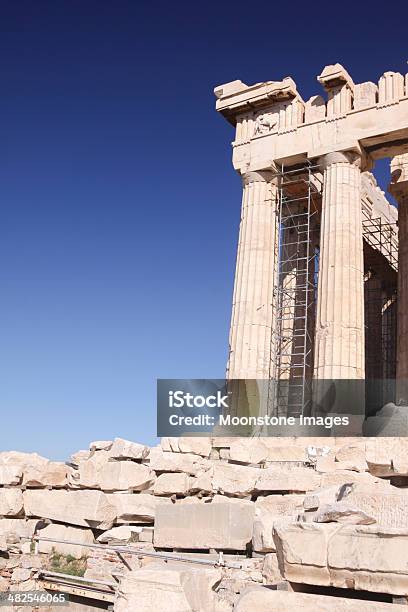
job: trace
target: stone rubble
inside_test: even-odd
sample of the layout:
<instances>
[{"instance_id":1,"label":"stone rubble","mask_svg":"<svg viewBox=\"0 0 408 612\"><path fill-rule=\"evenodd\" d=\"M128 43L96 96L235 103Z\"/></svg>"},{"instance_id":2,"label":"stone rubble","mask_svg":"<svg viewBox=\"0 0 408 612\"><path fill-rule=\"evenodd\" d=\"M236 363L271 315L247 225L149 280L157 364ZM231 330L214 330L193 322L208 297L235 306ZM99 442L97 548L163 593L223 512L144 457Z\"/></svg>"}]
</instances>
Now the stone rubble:
<instances>
[{"instance_id":1,"label":"stone rubble","mask_svg":"<svg viewBox=\"0 0 408 612\"><path fill-rule=\"evenodd\" d=\"M372 602L336 597L337 609L386 610L389 605L378 601L379 593L391 598L408 598L408 475L401 466L395 487L396 467L405 465L406 440L387 438L382 448L377 440L344 438L310 439L164 438L155 449L119 438L111 441L92 441L89 450L76 453L64 464L26 453L0 453L0 590L39 588L36 571L50 563L54 554L84 562L86 578L109 580L122 573L114 611L153 610L166 602L166 610L226 612L254 609L329 609L330 595L297 592L313 588L352 589L370 593ZM190 563L164 562L145 553L180 555ZM117 545L125 549L123 560L108 547ZM59 541L34 544L33 535ZM86 546L94 543L104 547L94 549ZM205 558L209 565L197 563Z\"/></svg>"}]
</instances>

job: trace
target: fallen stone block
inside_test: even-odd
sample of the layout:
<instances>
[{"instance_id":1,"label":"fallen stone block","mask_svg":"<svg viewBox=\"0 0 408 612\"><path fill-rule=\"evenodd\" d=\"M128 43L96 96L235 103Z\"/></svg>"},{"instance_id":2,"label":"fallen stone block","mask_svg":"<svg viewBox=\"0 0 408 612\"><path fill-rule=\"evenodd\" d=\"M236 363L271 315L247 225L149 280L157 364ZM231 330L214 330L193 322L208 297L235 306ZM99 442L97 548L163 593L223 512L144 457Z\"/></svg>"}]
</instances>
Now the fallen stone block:
<instances>
[{"instance_id":1,"label":"fallen stone block","mask_svg":"<svg viewBox=\"0 0 408 612\"><path fill-rule=\"evenodd\" d=\"M402 466L406 465L406 458L408 455L408 439L404 437L383 437L379 438L370 438L366 440L366 459L371 473L377 476L387 477L395 474L408 473L401 470ZM395 465L400 466L399 472L396 472Z\"/></svg>"},{"instance_id":2,"label":"fallen stone block","mask_svg":"<svg viewBox=\"0 0 408 612\"><path fill-rule=\"evenodd\" d=\"M270 468L260 470L255 485L255 491L259 492L266 491L292 491L307 492L319 488L321 483L321 475L311 468L301 467L288 467L284 469Z\"/></svg>"},{"instance_id":3,"label":"fallen stone block","mask_svg":"<svg viewBox=\"0 0 408 612\"><path fill-rule=\"evenodd\" d=\"M5 451L0 453L0 465L18 465L24 468L28 466L38 466L46 464L50 461L46 458L41 456L36 453L27 453L16 451Z\"/></svg>"},{"instance_id":4,"label":"fallen stone block","mask_svg":"<svg viewBox=\"0 0 408 612\"><path fill-rule=\"evenodd\" d=\"M164 473L159 475L154 484L153 490L155 495L164 495L162 496L171 495L185 495L189 492L191 485L191 477L184 473Z\"/></svg>"},{"instance_id":5,"label":"fallen stone block","mask_svg":"<svg viewBox=\"0 0 408 612\"><path fill-rule=\"evenodd\" d=\"M83 544L94 544L94 536L91 529L75 527L58 524L50 524L38 532L38 536L48 538L71 541ZM38 541L38 552L46 554L50 554L54 551L63 555L69 555L77 559L88 555L90 549L85 546L80 546L58 542L52 542Z\"/></svg>"},{"instance_id":6,"label":"fallen stone block","mask_svg":"<svg viewBox=\"0 0 408 612\"><path fill-rule=\"evenodd\" d=\"M408 492L403 489L399 489L391 486L385 490L374 485L369 487L363 484L355 483L346 488L341 496L341 500L360 509L360 510L373 517L378 524L385 527L408 528Z\"/></svg>"},{"instance_id":7,"label":"fallen stone block","mask_svg":"<svg viewBox=\"0 0 408 612\"><path fill-rule=\"evenodd\" d=\"M193 490L203 490L210 493L210 483L213 492L220 492L227 495L238 497L246 497L256 493L279 491L296 491L303 492L315 489L320 486L321 478L312 468L300 467L274 467L263 469L255 467L220 462L212 465L207 471L199 473L197 480L192 483Z\"/></svg>"},{"instance_id":8,"label":"fallen stone block","mask_svg":"<svg viewBox=\"0 0 408 612\"><path fill-rule=\"evenodd\" d=\"M333 503L337 501L341 487L337 485L332 486L318 489L307 494L304 499L303 506L305 511L313 510L317 510L321 506L327 504Z\"/></svg>"},{"instance_id":9,"label":"fallen stone block","mask_svg":"<svg viewBox=\"0 0 408 612\"><path fill-rule=\"evenodd\" d=\"M100 489L101 479L101 475L107 465L109 458L109 451L101 450L87 457L83 458L79 456L76 464L77 469L72 471L69 475L69 486L73 488L81 488Z\"/></svg>"},{"instance_id":10,"label":"fallen stone block","mask_svg":"<svg viewBox=\"0 0 408 612\"><path fill-rule=\"evenodd\" d=\"M26 466L24 470L23 481L23 485L29 487L46 487L48 486L57 488L62 487L66 487L68 484L68 475L70 468L63 463L50 461L41 465Z\"/></svg>"},{"instance_id":11,"label":"fallen stone block","mask_svg":"<svg viewBox=\"0 0 408 612\"><path fill-rule=\"evenodd\" d=\"M296 582L303 582L316 585L330 585L330 577L327 560L328 541L338 529L342 528L339 524L333 523L324 524L308 523L294 523L286 524L282 522L274 525L274 535L276 550L281 561L281 569L286 580Z\"/></svg>"},{"instance_id":12,"label":"fallen stone block","mask_svg":"<svg viewBox=\"0 0 408 612\"><path fill-rule=\"evenodd\" d=\"M347 470L337 470L334 472L321 474L321 488L329 487L336 485L341 486L345 484L356 483L364 483L368 485L374 484L385 489L390 488L390 483L386 480L375 476L370 473Z\"/></svg>"},{"instance_id":13,"label":"fallen stone block","mask_svg":"<svg viewBox=\"0 0 408 612\"><path fill-rule=\"evenodd\" d=\"M221 578L220 569L210 568L181 567L181 564L150 563L148 566L129 572L120 584L114 606L115 612L149 612L153 610L171 612L195 612L199 610L203 612L210 612L215 611L215 596L214 588Z\"/></svg>"},{"instance_id":14,"label":"fallen stone block","mask_svg":"<svg viewBox=\"0 0 408 612\"><path fill-rule=\"evenodd\" d=\"M213 491L213 475L214 471L212 467L197 472L197 474L195 477L191 476L190 479L190 492L200 492L207 495L211 494Z\"/></svg>"},{"instance_id":15,"label":"fallen stone block","mask_svg":"<svg viewBox=\"0 0 408 612\"><path fill-rule=\"evenodd\" d=\"M300 583L331 586L398 595L406 595L408 591L408 529L386 528L375 525L342 525L334 523L319 524L315 523L294 523L289 525L279 524L274 527L276 546L283 574L286 580Z\"/></svg>"},{"instance_id":16,"label":"fallen stone block","mask_svg":"<svg viewBox=\"0 0 408 612\"><path fill-rule=\"evenodd\" d=\"M22 466L18 465L8 464L0 464L0 485L5 486L15 486L20 484L22 480L23 470Z\"/></svg>"},{"instance_id":17,"label":"fallen stone block","mask_svg":"<svg viewBox=\"0 0 408 612\"><path fill-rule=\"evenodd\" d=\"M160 448L154 448L150 450L149 459L149 464L151 469L160 472L184 472L191 475L195 475L199 471L208 464L207 460L200 456L192 453L165 452Z\"/></svg>"},{"instance_id":18,"label":"fallen stone block","mask_svg":"<svg viewBox=\"0 0 408 612\"><path fill-rule=\"evenodd\" d=\"M211 438L205 437L180 437L178 445L180 452L185 453L191 453L199 455L205 458L209 457L212 449L212 445Z\"/></svg>"},{"instance_id":19,"label":"fallen stone block","mask_svg":"<svg viewBox=\"0 0 408 612\"><path fill-rule=\"evenodd\" d=\"M330 583L337 587L347 588L399 595L406 595L408 591L408 529L386 528L375 525L371 526L344 526L333 534L328 543L328 549L327 562L330 569Z\"/></svg>"},{"instance_id":20,"label":"fallen stone block","mask_svg":"<svg viewBox=\"0 0 408 612\"><path fill-rule=\"evenodd\" d=\"M232 462L233 461L250 464L260 464L266 461L268 454L268 449L261 438L256 438L247 439L243 438L239 438L231 443L229 456Z\"/></svg>"},{"instance_id":21,"label":"fallen stone block","mask_svg":"<svg viewBox=\"0 0 408 612\"><path fill-rule=\"evenodd\" d=\"M108 451L112 448L113 444L113 441L99 440L90 443L90 451L98 451L103 450Z\"/></svg>"},{"instance_id":22,"label":"fallen stone block","mask_svg":"<svg viewBox=\"0 0 408 612\"><path fill-rule=\"evenodd\" d=\"M210 474L213 492L220 492L227 495L242 497L250 495L255 491L255 486L261 470L258 468L229 464L219 463L210 468Z\"/></svg>"},{"instance_id":23,"label":"fallen stone block","mask_svg":"<svg viewBox=\"0 0 408 612\"><path fill-rule=\"evenodd\" d=\"M77 467L80 462L90 458L92 454L91 451L85 450L81 450L74 453L72 454L69 461L69 464L75 467Z\"/></svg>"},{"instance_id":24,"label":"fallen stone block","mask_svg":"<svg viewBox=\"0 0 408 612\"><path fill-rule=\"evenodd\" d=\"M24 504L26 516L44 518L69 524L100 529L107 529L111 528L116 518L116 508L110 503L106 494L95 490L75 490L71 491L61 490L52 490L30 489L23 492Z\"/></svg>"},{"instance_id":25,"label":"fallen stone block","mask_svg":"<svg viewBox=\"0 0 408 612\"><path fill-rule=\"evenodd\" d=\"M258 497L255 503L255 517L252 543L254 551L263 553L275 551L275 543L273 537L273 528L275 523L284 517L291 521L296 520L297 516L303 512L303 505L304 495L271 495L266 497Z\"/></svg>"},{"instance_id":26,"label":"fallen stone block","mask_svg":"<svg viewBox=\"0 0 408 612\"><path fill-rule=\"evenodd\" d=\"M23 495L20 489L8 488L0 488L0 516L4 516L17 517L23 514Z\"/></svg>"},{"instance_id":27,"label":"fallen stone block","mask_svg":"<svg viewBox=\"0 0 408 612\"><path fill-rule=\"evenodd\" d=\"M376 519L357 507L343 501L339 501L321 506L318 511L313 520L317 523L327 523L334 522L346 524L361 525L368 525L376 523Z\"/></svg>"},{"instance_id":28,"label":"fallen stone block","mask_svg":"<svg viewBox=\"0 0 408 612\"><path fill-rule=\"evenodd\" d=\"M273 591L263 587L258 587L247 591L240 596L234 608L234 612L272 612L292 612L296 610L304 612L398 612L406 607L389 603L320 595L292 592L277 590Z\"/></svg>"},{"instance_id":29,"label":"fallen stone block","mask_svg":"<svg viewBox=\"0 0 408 612\"><path fill-rule=\"evenodd\" d=\"M251 502L231 503L223 503L171 505L162 505L157 508L154 535L154 546L161 548L198 549L245 550L252 537L254 517L254 506Z\"/></svg>"},{"instance_id":30,"label":"fallen stone block","mask_svg":"<svg viewBox=\"0 0 408 612\"><path fill-rule=\"evenodd\" d=\"M137 526L133 526L123 525L121 526L115 527L101 534L97 539L98 543L102 543L114 545L122 545L130 543L139 541L139 536L143 529L144 528Z\"/></svg>"},{"instance_id":31,"label":"fallen stone block","mask_svg":"<svg viewBox=\"0 0 408 612\"><path fill-rule=\"evenodd\" d=\"M147 466L131 461L112 461L107 463L99 473L101 491L113 491L128 490L141 491L149 488L155 479L155 473Z\"/></svg>"},{"instance_id":32,"label":"fallen stone block","mask_svg":"<svg viewBox=\"0 0 408 612\"><path fill-rule=\"evenodd\" d=\"M284 580L280 570L278 557L275 552L270 552L265 555L262 568L262 574L265 584L271 585L275 585L280 583Z\"/></svg>"},{"instance_id":33,"label":"fallen stone block","mask_svg":"<svg viewBox=\"0 0 408 612\"><path fill-rule=\"evenodd\" d=\"M149 448L145 445L133 442L119 438L115 438L112 446L109 452L112 459L120 460L125 459L130 459L138 461L141 461L147 457L149 453Z\"/></svg>"},{"instance_id":34,"label":"fallen stone block","mask_svg":"<svg viewBox=\"0 0 408 612\"><path fill-rule=\"evenodd\" d=\"M117 516L115 523L145 523L149 524L154 522L157 507L162 504L172 504L168 498L164 498L142 493L115 493L113 494L107 494L108 501L115 507Z\"/></svg>"}]
</instances>

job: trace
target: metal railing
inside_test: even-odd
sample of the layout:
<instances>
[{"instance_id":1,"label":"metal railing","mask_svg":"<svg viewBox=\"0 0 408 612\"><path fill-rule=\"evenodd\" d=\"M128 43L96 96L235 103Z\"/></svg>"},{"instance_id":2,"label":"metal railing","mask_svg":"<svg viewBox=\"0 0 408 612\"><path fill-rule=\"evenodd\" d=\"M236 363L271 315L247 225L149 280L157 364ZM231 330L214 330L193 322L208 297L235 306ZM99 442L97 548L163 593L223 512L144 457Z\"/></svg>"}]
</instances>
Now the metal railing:
<instances>
[{"instance_id":1,"label":"metal railing","mask_svg":"<svg viewBox=\"0 0 408 612\"><path fill-rule=\"evenodd\" d=\"M113 551L120 554L124 553L141 557L146 557L159 558L168 561L180 562L204 565L209 565L215 567L220 566L232 569L241 569L242 565L238 563L233 563L225 561L223 552L218 552L218 561L204 559L183 557L172 553L147 551L138 549L131 546L116 546L101 544L92 544L53 538L49 538L38 536L31 538L23 538L37 543L42 541L45 542L62 544L109 551Z\"/></svg>"}]
</instances>

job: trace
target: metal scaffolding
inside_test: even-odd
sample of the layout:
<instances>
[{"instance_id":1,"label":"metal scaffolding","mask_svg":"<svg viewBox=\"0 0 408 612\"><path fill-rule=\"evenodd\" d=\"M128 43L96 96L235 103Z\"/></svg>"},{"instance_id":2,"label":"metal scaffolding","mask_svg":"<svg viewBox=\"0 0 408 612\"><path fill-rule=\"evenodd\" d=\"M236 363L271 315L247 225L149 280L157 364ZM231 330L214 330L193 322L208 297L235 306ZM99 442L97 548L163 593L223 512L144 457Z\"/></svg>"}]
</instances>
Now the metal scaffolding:
<instances>
[{"instance_id":1,"label":"metal scaffolding","mask_svg":"<svg viewBox=\"0 0 408 612\"><path fill-rule=\"evenodd\" d=\"M364 251L365 255L364 299L365 305L365 359L366 381L366 410L368 414L373 413L386 403L395 400L396 356L397 330L397 282L398 260L398 232L396 223L388 223L380 218L369 218L367 212L363 210L363 236L365 243Z\"/></svg>"},{"instance_id":2,"label":"metal scaffolding","mask_svg":"<svg viewBox=\"0 0 408 612\"><path fill-rule=\"evenodd\" d=\"M362 209L363 219L362 223L363 229L363 238L369 245L384 256L388 261L391 267L397 272L398 270L398 231L396 222L392 223L386 222L380 217L370 218L366 210Z\"/></svg>"},{"instance_id":3,"label":"metal scaffolding","mask_svg":"<svg viewBox=\"0 0 408 612\"><path fill-rule=\"evenodd\" d=\"M282 168L278 175L279 184L277 209L278 229L278 238L275 256L276 265L273 303L276 315L274 332L271 349L271 360L274 364L273 391L269 391L268 412L275 416L291 416L310 415L312 410L312 394L315 326L316 316L320 235L320 219L323 178L318 165L307 164L293 169ZM398 262L398 232L396 223L388 223L381 217L370 218L370 211L363 209L362 229L364 242L365 282L366 376L371 382L367 386L366 400L368 408L380 400L384 403L391 400L393 395L396 365L396 293Z\"/></svg>"},{"instance_id":4,"label":"metal scaffolding","mask_svg":"<svg viewBox=\"0 0 408 612\"><path fill-rule=\"evenodd\" d=\"M317 166L308 164L297 169L285 170L283 166L279 175L278 242L277 280L275 288L274 302L276 306L276 326L274 342L275 350L275 374L276 384L273 413L279 416L299 416L310 412L312 396L313 348L317 286L319 229L318 216L322 186Z\"/></svg>"}]
</instances>

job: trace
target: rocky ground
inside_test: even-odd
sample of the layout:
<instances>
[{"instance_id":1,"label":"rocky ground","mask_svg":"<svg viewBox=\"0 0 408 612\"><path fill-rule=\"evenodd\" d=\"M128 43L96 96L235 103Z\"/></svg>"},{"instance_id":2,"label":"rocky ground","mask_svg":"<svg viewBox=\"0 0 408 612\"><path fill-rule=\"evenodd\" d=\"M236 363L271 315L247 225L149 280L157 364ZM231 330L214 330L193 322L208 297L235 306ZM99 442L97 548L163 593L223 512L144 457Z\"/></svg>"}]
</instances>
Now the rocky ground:
<instances>
[{"instance_id":1,"label":"rocky ground","mask_svg":"<svg viewBox=\"0 0 408 612\"><path fill-rule=\"evenodd\" d=\"M265 610L343 611L397 611L408 599L408 439L402 438L165 438L154 449L122 439L92 442L89 449L76 452L65 465L36 455L17 452L0 452L0 591L41 589L39 578L42 569L118 583L114 611L219 612ZM121 554L114 550L115 545L125 547ZM43 537L65 542L44 541ZM97 549L86 545L101 544Z\"/></svg>"}]
</instances>

